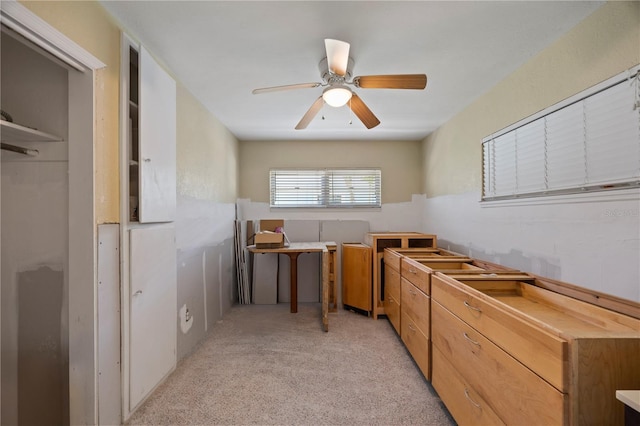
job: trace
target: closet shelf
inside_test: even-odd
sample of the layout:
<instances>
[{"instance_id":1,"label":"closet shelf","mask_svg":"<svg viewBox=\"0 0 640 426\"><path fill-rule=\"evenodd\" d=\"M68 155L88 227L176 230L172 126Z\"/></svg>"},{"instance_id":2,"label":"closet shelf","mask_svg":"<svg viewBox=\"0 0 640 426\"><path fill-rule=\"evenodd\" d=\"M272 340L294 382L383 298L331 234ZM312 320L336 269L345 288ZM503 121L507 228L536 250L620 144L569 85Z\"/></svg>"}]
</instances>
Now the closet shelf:
<instances>
[{"instance_id":1,"label":"closet shelf","mask_svg":"<svg viewBox=\"0 0 640 426\"><path fill-rule=\"evenodd\" d=\"M30 128L14 123L3 120L0 120L0 136L2 141L11 142L57 142L64 140L58 136Z\"/></svg>"},{"instance_id":2,"label":"closet shelf","mask_svg":"<svg viewBox=\"0 0 640 426\"><path fill-rule=\"evenodd\" d=\"M135 102L131 100L129 100L130 115L131 114L138 114L138 104Z\"/></svg>"}]
</instances>

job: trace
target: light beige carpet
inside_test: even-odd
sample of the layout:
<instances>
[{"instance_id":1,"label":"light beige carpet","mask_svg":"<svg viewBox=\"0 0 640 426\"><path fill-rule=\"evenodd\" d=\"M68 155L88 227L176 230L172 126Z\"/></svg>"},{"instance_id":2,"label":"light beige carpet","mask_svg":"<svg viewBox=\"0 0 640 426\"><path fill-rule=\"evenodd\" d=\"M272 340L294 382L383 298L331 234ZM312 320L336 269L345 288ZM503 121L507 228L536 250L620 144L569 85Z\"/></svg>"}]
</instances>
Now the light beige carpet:
<instances>
[{"instance_id":1,"label":"light beige carpet","mask_svg":"<svg viewBox=\"0 0 640 426\"><path fill-rule=\"evenodd\" d=\"M129 420L128 425L242 425L249 424L274 425L455 425L435 392L423 377L386 318L374 320L362 315L340 309L329 316L329 333L321 331L320 304L299 304L298 314L290 314L288 304L272 305L236 305L228 315L211 330L207 338L190 355L180 362L176 370Z\"/></svg>"}]
</instances>

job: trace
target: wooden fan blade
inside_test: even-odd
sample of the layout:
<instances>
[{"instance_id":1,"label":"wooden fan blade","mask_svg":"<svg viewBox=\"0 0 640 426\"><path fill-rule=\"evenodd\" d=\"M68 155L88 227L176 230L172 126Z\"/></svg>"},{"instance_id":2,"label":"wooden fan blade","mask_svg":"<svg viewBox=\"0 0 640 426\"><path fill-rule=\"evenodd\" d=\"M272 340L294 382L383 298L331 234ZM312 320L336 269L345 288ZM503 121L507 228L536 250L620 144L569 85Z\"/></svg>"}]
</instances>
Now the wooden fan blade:
<instances>
[{"instance_id":1,"label":"wooden fan blade","mask_svg":"<svg viewBox=\"0 0 640 426\"><path fill-rule=\"evenodd\" d=\"M328 70L336 74L342 76L346 74L348 65L350 44L343 41L331 39L325 39L325 46L327 57Z\"/></svg>"},{"instance_id":2,"label":"wooden fan blade","mask_svg":"<svg viewBox=\"0 0 640 426\"><path fill-rule=\"evenodd\" d=\"M290 90L308 88L313 88L318 87L322 85L322 83L314 82L316 83L304 83L288 85L277 86L269 87L255 89L251 92L254 94L259 94L278 91Z\"/></svg>"},{"instance_id":3,"label":"wooden fan blade","mask_svg":"<svg viewBox=\"0 0 640 426\"><path fill-rule=\"evenodd\" d=\"M323 106L324 101L321 95L311 106L294 129L298 130L305 129L312 120Z\"/></svg>"},{"instance_id":4,"label":"wooden fan blade","mask_svg":"<svg viewBox=\"0 0 640 426\"><path fill-rule=\"evenodd\" d=\"M425 89L427 82L427 76L424 74L404 74L402 75L381 75L359 76L354 78L354 83L357 87L364 88L375 88L382 89L386 88L391 89Z\"/></svg>"},{"instance_id":5,"label":"wooden fan blade","mask_svg":"<svg viewBox=\"0 0 640 426\"><path fill-rule=\"evenodd\" d=\"M356 115L363 123L368 130L380 124L379 120L359 97L354 93L348 103L351 109Z\"/></svg>"}]
</instances>

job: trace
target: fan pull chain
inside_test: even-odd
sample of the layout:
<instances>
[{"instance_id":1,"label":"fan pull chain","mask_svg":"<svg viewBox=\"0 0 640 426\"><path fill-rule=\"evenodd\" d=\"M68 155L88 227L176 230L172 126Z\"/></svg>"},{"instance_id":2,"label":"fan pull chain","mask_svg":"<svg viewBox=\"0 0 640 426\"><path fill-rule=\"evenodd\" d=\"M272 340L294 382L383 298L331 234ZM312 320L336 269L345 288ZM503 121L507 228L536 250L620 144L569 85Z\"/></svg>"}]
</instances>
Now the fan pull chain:
<instances>
[{"instance_id":1,"label":"fan pull chain","mask_svg":"<svg viewBox=\"0 0 640 426\"><path fill-rule=\"evenodd\" d=\"M353 110L352 111L351 104L352 100L350 97L349 102L349 120L348 124L351 125L352 125Z\"/></svg>"}]
</instances>

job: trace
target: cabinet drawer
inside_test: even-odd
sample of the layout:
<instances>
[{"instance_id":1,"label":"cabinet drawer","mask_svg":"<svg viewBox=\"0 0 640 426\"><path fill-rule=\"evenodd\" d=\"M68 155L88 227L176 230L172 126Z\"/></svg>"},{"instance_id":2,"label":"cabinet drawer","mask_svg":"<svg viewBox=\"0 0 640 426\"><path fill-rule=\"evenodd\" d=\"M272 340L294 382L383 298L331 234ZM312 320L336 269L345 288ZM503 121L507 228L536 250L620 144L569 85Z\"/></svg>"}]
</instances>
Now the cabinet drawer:
<instances>
[{"instance_id":1,"label":"cabinet drawer","mask_svg":"<svg viewBox=\"0 0 640 426\"><path fill-rule=\"evenodd\" d=\"M448 361L446 356L442 354L437 347L432 346L432 384L440 397L458 424L463 425L503 425L505 424L477 392L471 387Z\"/></svg>"},{"instance_id":2,"label":"cabinet drawer","mask_svg":"<svg viewBox=\"0 0 640 426\"><path fill-rule=\"evenodd\" d=\"M403 304L401 314L401 338L413 358L427 380L431 380L430 365L430 343L427 335L424 334L416 324L404 311L404 306Z\"/></svg>"},{"instance_id":3,"label":"cabinet drawer","mask_svg":"<svg viewBox=\"0 0 640 426\"><path fill-rule=\"evenodd\" d=\"M432 279L433 299L486 337L498 346L546 380L563 393L568 393L568 383L567 372L564 367L568 361L568 353L566 341L545 331L541 328L537 327L533 321L527 322L512 315L497 302L481 297L473 289L465 290L465 284L453 286L440 277L433 274Z\"/></svg>"},{"instance_id":4,"label":"cabinet drawer","mask_svg":"<svg viewBox=\"0 0 640 426\"><path fill-rule=\"evenodd\" d=\"M400 266L402 255L393 249L385 248L383 257L384 255L385 270L387 267L391 267L400 272Z\"/></svg>"},{"instance_id":5,"label":"cabinet drawer","mask_svg":"<svg viewBox=\"0 0 640 426\"><path fill-rule=\"evenodd\" d=\"M392 296L387 294L385 298L384 303L385 313L398 334L401 332L400 325L400 303L396 296Z\"/></svg>"},{"instance_id":6,"label":"cabinet drawer","mask_svg":"<svg viewBox=\"0 0 640 426\"><path fill-rule=\"evenodd\" d=\"M430 295L430 278L431 272L417 261L403 256L401 263L401 276L408 280L425 293Z\"/></svg>"},{"instance_id":7,"label":"cabinet drawer","mask_svg":"<svg viewBox=\"0 0 640 426\"><path fill-rule=\"evenodd\" d=\"M433 342L461 375L507 424L521 424L525 423L533 425L564 424L568 418L566 395L560 392L529 369L443 307L435 301L432 307L432 322Z\"/></svg>"},{"instance_id":8,"label":"cabinet drawer","mask_svg":"<svg viewBox=\"0 0 640 426\"><path fill-rule=\"evenodd\" d=\"M388 294L389 295L396 298L399 304L401 298L400 282L401 280L400 274L397 270L390 268L385 268L385 281L384 292L385 300Z\"/></svg>"},{"instance_id":9,"label":"cabinet drawer","mask_svg":"<svg viewBox=\"0 0 640 426\"><path fill-rule=\"evenodd\" d=\"M402 313L406 313L425 336L429 339L430 333L430 298L407 280L403 278L401 280L401 289Z\"/></svg>"}]
</instances>

